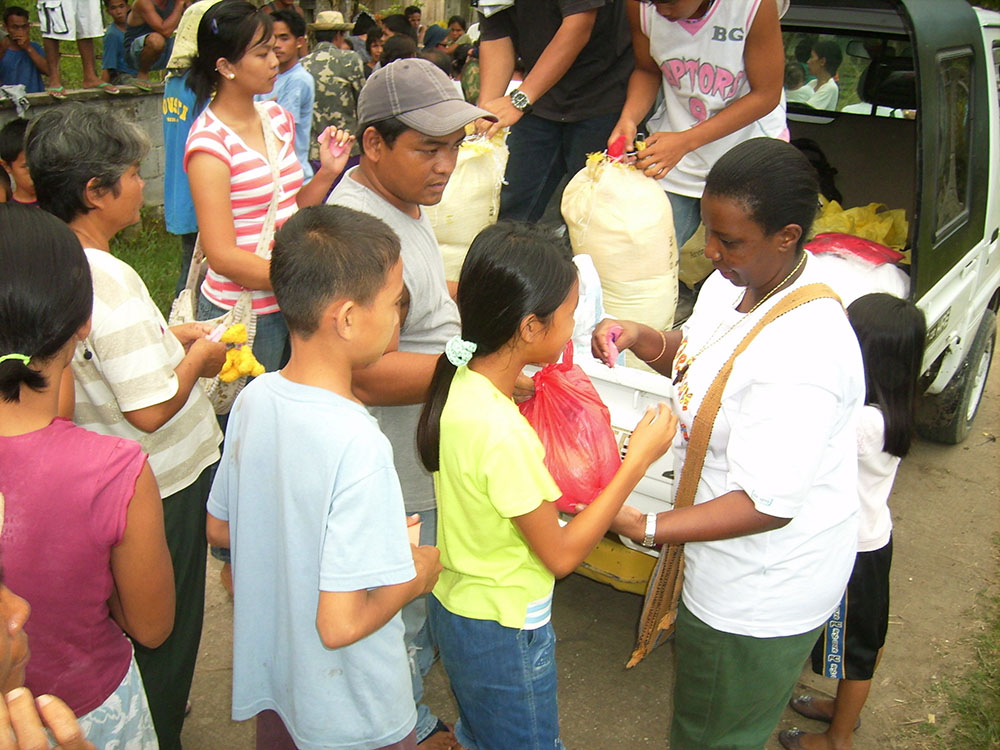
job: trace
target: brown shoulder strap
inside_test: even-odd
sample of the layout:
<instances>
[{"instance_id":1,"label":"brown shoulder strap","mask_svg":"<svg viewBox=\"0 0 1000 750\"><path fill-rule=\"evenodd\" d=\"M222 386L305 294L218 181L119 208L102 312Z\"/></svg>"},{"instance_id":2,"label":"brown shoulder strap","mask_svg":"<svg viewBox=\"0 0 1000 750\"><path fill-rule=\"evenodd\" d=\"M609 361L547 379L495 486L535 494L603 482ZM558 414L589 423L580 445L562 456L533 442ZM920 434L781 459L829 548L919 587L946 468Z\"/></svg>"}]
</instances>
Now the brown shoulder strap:
<instances>
[{"instance_id":1,"label":"brown shoulder strap","mask_svg":"<svg viewBox=\"0 0 1000 750\"><path fill-rule=\"evenodd\" d=\"M827 284L813 283L792 291L771 308L744 337L713 381L701 403L692 426L691 435L675 498L675 508L687 507L693 504L716 417L721 406L722 395L736 358L746 350L752 341L762 329L779 317L803 305L818 299L830 298L841 302L839 298ZM666 544L661 549L659 559L648 586L639 626L637 641L627 667L634 666L672 632L683 581L683 545Z\"/></svg>"}]
</instances>

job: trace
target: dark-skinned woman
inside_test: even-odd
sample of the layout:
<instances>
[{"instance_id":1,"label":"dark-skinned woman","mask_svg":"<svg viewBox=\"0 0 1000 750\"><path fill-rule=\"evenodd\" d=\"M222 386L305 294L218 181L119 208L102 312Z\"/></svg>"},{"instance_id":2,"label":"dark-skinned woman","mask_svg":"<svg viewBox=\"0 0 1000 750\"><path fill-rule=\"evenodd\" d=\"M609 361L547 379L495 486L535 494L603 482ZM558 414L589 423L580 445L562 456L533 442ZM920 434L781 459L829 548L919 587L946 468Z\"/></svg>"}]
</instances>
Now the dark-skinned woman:
<instances>
[{"instance_id":1,"label":"dark-skinned woman","mask_svg":"<svg viewBox=\"0 0 1000 750\"><path fill-rule=\"evenodd\" d=\"M672 750L695 748L762 748L778 721L819 631L843 594L856 552L857 515L855 422L865 394L860 350L839 300L823 296L787 311L764 326L735 359L722 393L692 505L648 517L626 505L613 529L646 545L685 542L683 591L676 626L676 682L670 744ZM772 309L789 304L784 298L823 279L811 270L802 244L816 213L818 187L813 169L796 149L783 141L761 138L742 143L720 158L709 174L701 207L707 242L705 254L715 267L682 331L661 332L630 321L603 321L594 332L594 355L609 361L608 336L612 326L622 326L616 346L628 348L672 381L679 426L674 445L676 466L685 464L696 416L713 382L744 338Z\"/></svg>"}]
</instances>

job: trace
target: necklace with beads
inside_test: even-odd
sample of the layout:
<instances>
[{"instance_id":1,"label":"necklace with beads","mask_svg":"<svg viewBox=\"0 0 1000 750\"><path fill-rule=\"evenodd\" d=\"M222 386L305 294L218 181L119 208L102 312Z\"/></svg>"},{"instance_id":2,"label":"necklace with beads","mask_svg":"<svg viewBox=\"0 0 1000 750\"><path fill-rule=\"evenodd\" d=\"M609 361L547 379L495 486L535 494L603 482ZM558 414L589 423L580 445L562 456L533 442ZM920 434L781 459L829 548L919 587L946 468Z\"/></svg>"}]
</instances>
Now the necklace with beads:
<instances>
[{"instance_id":1,"label":"necklace with beads","mask_svg":"<svg viewBox=\"0 0 1000 750\"><path fill-rule=\"evenodd\" d=\"M672 382L675 386L684 380L690 367L696 359L708 349L723 339L743 322L771 297L785 286L803 267L806 261L807 253L803 252L802 256L794 268L783 280L751 307L747 313L719 334L719 330L722 326L721 321L706 343L679 368ZM737 303L742 299L742 294Z\"/></svg>"}]
</instances>

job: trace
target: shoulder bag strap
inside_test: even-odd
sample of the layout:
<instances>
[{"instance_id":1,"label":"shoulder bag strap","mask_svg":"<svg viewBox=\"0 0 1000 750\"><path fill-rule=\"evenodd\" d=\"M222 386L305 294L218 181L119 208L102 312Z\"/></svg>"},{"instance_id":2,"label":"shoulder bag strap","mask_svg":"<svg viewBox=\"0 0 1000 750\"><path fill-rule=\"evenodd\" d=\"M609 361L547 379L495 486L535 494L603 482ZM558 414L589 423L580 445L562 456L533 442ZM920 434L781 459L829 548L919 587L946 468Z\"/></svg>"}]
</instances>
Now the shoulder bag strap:
<instances>
[{"instance_id":1,"label":"shoulder bag strap","mask_svg":"<svg viewBox=\"0 0 1000 750\"><path fill-rule=\"evenodd\" d=\"M809 302L826 298L841 300L830 287L821 283L813 283L792 291L775 304L744 337L713 381L701 403L692 426L691 435L675 498L675 509L693 505L716 417L721 406L722 395L736 358L745 351L761 330L774 320ZM683 544L666 544L661 548L659 560L649 583L641 617L636 645L627 667L634 666L664 639L672 633L683 580Z\"/></svg>"},{"instance_id":2,"label":"shoulder bag strap","mask_svg":"<svg viewBox=\"0 0 1000 750\"><path fill-rule=\"evenodd\" d=\"M275 229L275 217L281 189L280 160L280 144L272 126L271 117L263 103L256 103L255 107L261 120L265 144L266 155L271 171L273 183L273 189L271 198L255 251L259 257L269 258L271 245Z\"/></svg>"}]
</instances>

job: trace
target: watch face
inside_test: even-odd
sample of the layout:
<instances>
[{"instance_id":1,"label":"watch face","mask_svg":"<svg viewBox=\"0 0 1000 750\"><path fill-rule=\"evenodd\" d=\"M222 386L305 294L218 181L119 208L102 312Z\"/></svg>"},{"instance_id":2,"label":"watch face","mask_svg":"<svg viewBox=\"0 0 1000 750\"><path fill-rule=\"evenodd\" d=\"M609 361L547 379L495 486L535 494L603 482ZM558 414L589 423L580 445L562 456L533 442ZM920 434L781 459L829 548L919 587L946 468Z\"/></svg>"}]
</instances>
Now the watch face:
<instances>
[{"instance_id":1,"label":"watch face","mask_svg":"<svg viewBox=\"0 0 1000 750\"><path fill-rule=\"evenodd\" d=\"M528 98L524 93L519 90L514 90L511 94L511 102L517 109L522 110L530 105Z\"/></svg>"}]
</instances>

